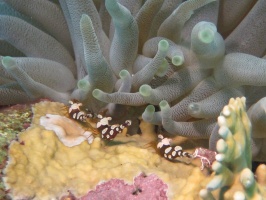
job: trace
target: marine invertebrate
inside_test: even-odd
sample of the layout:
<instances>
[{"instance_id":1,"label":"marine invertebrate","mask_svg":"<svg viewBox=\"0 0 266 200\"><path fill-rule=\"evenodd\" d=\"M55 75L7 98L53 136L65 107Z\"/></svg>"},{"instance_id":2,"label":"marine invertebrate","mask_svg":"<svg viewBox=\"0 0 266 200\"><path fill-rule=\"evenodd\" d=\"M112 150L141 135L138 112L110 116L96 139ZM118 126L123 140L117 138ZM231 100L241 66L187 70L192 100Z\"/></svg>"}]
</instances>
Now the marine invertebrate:
<instances>
[{"instance_id":1,"label":"marine invertebrate","mask_svg":"<svg viewBox=\"0 0 266 200\"><path fill-rule=\"evenodd\" d=\"M177 145L175 146L171 145L171 139L163 137L163 135L159 134L158 137L160 140L157 145L157 147L160 151L163 157L167 158L165 159L173 160L178 157L186 157L191 158L193 157L192 154L189 153L182 150L182 147Z\"/></svg>"},{"instance_id":2,"label":"marine invertebrate","mask_svg":"<svg viewBox=\"0 0 266 200\"><path fill-rule=\"evenodd\" d=\"M227 0L221 2L213 0L190 0L186 1L176 0L156 0L138 1L134 4L124 0L108 0L99 2L91 0L83 1L66 1L60 0L55 2L39 0L35 2L12 0L5 0L0 4L4 8L0 17L1 37L8 48L2 54L0 71L2 75L0 92L1 96L1 105L10 103L25 102L42 97L47 97L51 99L66 103L72 98L80 100L84 106L96 113L107 105L110 114L117 123L123 123L126 119L130 119L133 125L129 127L129 132L137 133L138 117L142 115L143 119L154 124L161 124L171 135L182 135L186 137L207 139L211 137L210 147L214 149L217 139L211 135L217 135L216 118L222 108L231 97L247 96L248 108L264 96L265 76L265 70L266 60L261 58L265 55L266 5L265 0L260 0L252 2L243 2L238 0L232 4ZM36 12L40 9L54 13L48 18ZM253 149L254 158L263 159L258 157L262 149ZM161 111L156 113L154 107L160 105ZM258 141L254 139L255 146L261 146ZM196 118L200 119L192 122L187 121ZM260 92L254 96L254 89ZM230 20L227 16L231 16L235 20ZM245 34L244 40L239 36Z\"/></svg>"},{"instance_id":3,"label":"marine invertebrate","mask_svg":"<svg viewBox=\"0 0 266 200\"><path fill-rule=\"evenodd\" d=\"M82 110L81 109L82 103L76 100L71 100L69 101L70 105L68 111L69 114L71 118L84 122L86 122L86 119L89 118L93 118L94 115L91 113L86 113Z\"/></svg>"},{"instance_id":4,"label":"marine invertebrate","mask_svg":"<svg viewBox=\"0 0 266 200\"><path fill-rule=\"evenodd\" d=\"M99 131L101 135L101 138L104 139L109 140L113 140L117 135L118 134L122 132L123 130L131 125L131 121L130 120L126 120L124 123L119 125L119 124L110 125L109 122L113 119L110 117L104 117L98 113L97 118L101 120L99 120L96 125L96 127Z\"/></svg>"},{"instance_id":5,"label":"marine invertebrate","mask_svg":"<svg viewBox=\"0 0 266 200\"><path fill-rule=\"evenodd\" d=\"M116 124L110 125L109 122L113 119L110 117L105 117L101 114L90 113L86 113L80 108L82 105L83 104L76 100L71 100L70 103L71 104L68 110L70 117L74 119L82 122L86 122L87 120L87 118L97 118L98 122L96 123L96 127L99 132L100 132L101 136L102 139L111 140L112 140L118 135L116 134L122 133L123 130L131 125L131 120L126 120L124 123L120 124ZM68 124L67 121L69 121L70 120L65 120L66 122L66 124Z\"/></svg>"},{"instance_id":6,"label":"marine invertebrate","mask_svg":"<svg viewBox=\"0 0 266 200\"><path fill-rule=\"evenodd\" d=\"M257 183L251 170L251 124L246 113L245 100L243 96L242 98L230 99L229 104L224 107L218 119L218 123L220 127L218 132L222 138L217 143L217 149L218 153L216 156L216 161L212 164L212 168L215 172L215 175L211 181L207 184L206 190L202 190L199 195L204 199L214 199L211 193L212 190L220 189L220 198L227 199L263 199L266 194L265 188L262 187Z\"/></svg>"}]
</instances>

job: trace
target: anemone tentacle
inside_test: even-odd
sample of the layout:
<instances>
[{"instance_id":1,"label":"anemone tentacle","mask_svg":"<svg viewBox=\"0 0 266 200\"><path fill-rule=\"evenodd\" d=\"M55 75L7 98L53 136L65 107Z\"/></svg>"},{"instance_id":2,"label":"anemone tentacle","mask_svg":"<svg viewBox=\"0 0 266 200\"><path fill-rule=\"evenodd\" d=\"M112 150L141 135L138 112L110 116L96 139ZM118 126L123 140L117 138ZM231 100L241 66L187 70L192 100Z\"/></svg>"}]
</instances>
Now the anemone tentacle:
<instances>
[{"instance_id":1,"label":"anemone tentacle","mask_svg":"<svg viewBox=\"0 0 266 200\"><path fill-rule=\"evenodd\" d=\"M245 95L248 109L254 125L254 136L252 140L254 159L266 161L263 138L256 138L263 126L264 114L263 114L266 83L265 36L265 0L247 1L236 0L232 3L228 0L221 1L211 0L146 0L104 0L57 0L51 1L37 0L33 2L13 0L4 0L0 5L0 58L4 65L0 64L0 105L29 102L38 98L50 98L64 103L73 98L79 100L87 108L94 112L109 109L106 113L116 119L117 124L130 118L134 124L128 131L138 132L138 118L142 115L142 119L151 123L164 126L165 130L174 136L181 135L186 137L210 139L209 144L212 149L219 138L215 122L220 108L225 105L228 98ZM155 111L158 106L162 107L160 111ZM229 21L231 16L236 22Z\"/></svg>"},{"instance_id":2,"label":"anemone tentacle","mask_svg":"<svg viewBox=\"0 0 266 200\"><path fill-rule=\"evenodd\" d=\"M110 58L110 63L114 71L117 76L121 70L125 69L132 73L132 67L135 59L137 55L138 45L138 36L139 32L137 23L133 16L130 13L128 9L120 4L115 0L109 0L104 2L107 9L112 18L115 27L115 31L111 45ZM127 57L127 53L131 55L130 57Z\"/></svg>"},{"instance_id":3,"label":"anemone tentacle","mask_svg":"<svg viewBox=\"0 0 266 200\"><path fill-rule=\"evenodd\" d=\"M43 93L44 97L45 97L54 99L61 102L67 103L70 96L68 93L61 93L50 88L43 84L39 83L35 81L24 71L17 65L15 60L13 58L9 57L5 57L2 59L2 63L5 68L10 74L20 85L30 98L35 99L39 98Z\"/></svg>"},{"instance_id":4,"label":"anemone tentacle","mask_svg":"<svg viewBox=\"0 0 266 200\"><path fill-rule=\"evenodd\" d=\"M187 136L185 137L192 138L205 139L210 137L212 129L214 128L216 119L212 119L202 120L191 122L176 122L172 119L172 115L170 107L166 100L164 100L159 103L161 109L162 115L162 124L165 130L171 134L174 135Z\"/></svg>"},{"instance_id":5,"label":"anemone tentacle","mask_svg":"<svg viewBox=\"0 0 266 200\"><path fill-rule=\"evenodd\" d=\"M245 17L237 27L237 28L233 30L231 34L225 40L227 52L229 53L236 52L240 52L260 57L265 53L266 47L266 40L265 36L266 32L266 15L265 11L266 7L266 2L263 0L258 0L256 3ZM245 42L240 42L239 43L241 35L245 37ZM256 34L256 37L253 36ZM249 27L248 29L245 27Z\"/></svg>"},{"instance_id":6,"label":"anemone tentacle","mask_svg":"<svg viewBox=\"0 0 266 200\"><path fill-rule=\"evenodd\" d=\"M26 22L16 17L6 16L2 15L4 16L0 16L0 26L2 27L0 33L1 38L4 39L14 46L19 50L25 54L26 56L33 57L49 59L60 63L69 68L73 74L76 74L75 64L73 59L69 52L65 48L65 47L49 35L40 30ZM20 39L21 34L25 36L23 40ZM42 38L42 40L38 39Z\"/></svg>"},{"instance_id":7,"label":"anemone tentacle","mask_svg":"<svg viewBox=\"0 0 266 200\"><path fill-rule=\"evenodd\" d=\"M189 67L182 69L175 73L170 77L160 86L154 89L153 89L148 85L142 85L139 90L141 95L142 95L146 102L151 104L158 105L161 100L167 100L168 102L172 102L178 98L182 95L194 88L200 81L210 75L210 71L208 70L204 70L200 69L196 66L189 66Z\"/></svg>"},{"instance_id":8,"label":"anemone tentacle","mask_svg":"<svg viewBox=\"0 0 266 200\"><path fill-rule=\"evenodd\" d=\"M199 102L191 103L188 106L188 112L192 117L199 118L204 118L208 119L211 118L215 118L219 116L220 112L225 104L233 97L235 98L244 96L244 93L243 88L225 88L208 97Z\"/></svg>"}]
</instances>

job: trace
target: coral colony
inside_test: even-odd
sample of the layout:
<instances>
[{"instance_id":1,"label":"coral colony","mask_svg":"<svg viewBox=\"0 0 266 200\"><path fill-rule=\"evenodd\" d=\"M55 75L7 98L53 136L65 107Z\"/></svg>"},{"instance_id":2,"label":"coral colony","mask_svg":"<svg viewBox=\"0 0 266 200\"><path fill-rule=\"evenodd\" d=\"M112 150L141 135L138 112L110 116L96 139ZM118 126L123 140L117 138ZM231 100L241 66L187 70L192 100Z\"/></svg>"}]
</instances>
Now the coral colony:
<instances>
[{"instance_id":1,"label":"coral colony","mask_svg":"<svg viewBox=\"0 0 266 200\"><path fill-rule=\"evenodd\" d=\"M11 169L19 163L23 166L30 160L35 175L45 164L57 169L61 166L69 167L63 160L59 166L49 159L58 152L65 156L65 152L71 154L65 159L74 158L88 171L92 161L85 156L85 149L91 153L93 162L97 163L106 152L99 150L100 143L95 131L100 134L100 139L109 141L113 140L127 129L127 134L134 138L139 131L139 120L163 127L165 135L159 134L157 147L163 157L171 161L179 158L200 159L202 163L201 170L205 167L214 169L215 176L206 189L201 190L200 195L202 199L213 199L212 190L220 188L226 198L251 199L262 193L250 170L252 161L266 162L266 113L266 89L266 0L248 1L232 0L88 0L33 0L2 0L0 4L0 106L33 102L41 98L46 98L61 104L45 103L36 104L33 122L29 130L21 135L19 143L10 144L10 153L14 158L10 161L6 185L13 190L13 197L29 199L40 198L46 192L57 198L62 188L34 192L13 185L17 178ZM174 136L181 136L191 139L209 139L209 149L197 148L194 153L187 152L180 146L171 143ZM239 177L244 190L236 194L226 193L225 188L233 185L233 181ZM28 155L22 148L32 148L50 154L43 158L38 154ZM80 154L77 158L65 147L70 147ZM34 145L30 135L46 147ZM62 175L59 185L72 178ZM47 183L39 181L36 188L43 184L50 184L52 179L44 179ZM42 106L52 107L36 115ZM68 113L55 111L56 104ZM85 189L79 185L79 190L76 194L84 194ZM121 153L118 149L105 156ZM116 162L110 163L114 168L121 165ZM33 183L33 175L27 179L28 183ZM109 180L112 175L102 172ZM35 163L37 158L42 160L40 165ZM42 136L33 135L34 130ZM65 146L57 143L56 138ZM90 122L96 122L93 128ZM56 174L54 170L50 170L51 174ZM143 192L136 190L136 195ZM50 135L51 130L56 136ZM53 142L49 145L48 138ZM80 177L79 173L72 176ZM17 160L19 154L22 160ZM118 183L126 186L125 182ZM123 146L126 150L131 148Z\"/></svg>"}]
</instances>

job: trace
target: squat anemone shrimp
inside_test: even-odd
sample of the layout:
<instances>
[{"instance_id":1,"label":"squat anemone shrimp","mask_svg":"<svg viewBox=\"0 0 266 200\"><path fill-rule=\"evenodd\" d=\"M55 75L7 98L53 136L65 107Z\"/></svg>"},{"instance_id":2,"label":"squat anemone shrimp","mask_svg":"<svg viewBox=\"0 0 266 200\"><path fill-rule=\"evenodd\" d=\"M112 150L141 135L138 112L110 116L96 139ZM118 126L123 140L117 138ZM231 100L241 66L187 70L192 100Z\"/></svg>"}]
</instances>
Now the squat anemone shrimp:
<instances>
[{"instance_id":1,"label":"squat anemone shrimp","mask_svg":"<svg viewBox=\"0 0 266 200\"><path fill-rule=\"evenodd\" d=\"M86 122L87 118L97 118L98 121L96 125L97 130L100 132L102 140L103 139L108 140L112 140L127 127L128 127L132 124L131 120L126 120L124 123L120 124L110 125L109 122L113 119L110 117L105 117L101 114L97 114L90 112L86 112L82 110L81 111L82 103L77 100L72 100L68 102L70 103L70 105L68 110L69 114L72 119L77 120L82 122Z\"/></svg>"}]
</instances>

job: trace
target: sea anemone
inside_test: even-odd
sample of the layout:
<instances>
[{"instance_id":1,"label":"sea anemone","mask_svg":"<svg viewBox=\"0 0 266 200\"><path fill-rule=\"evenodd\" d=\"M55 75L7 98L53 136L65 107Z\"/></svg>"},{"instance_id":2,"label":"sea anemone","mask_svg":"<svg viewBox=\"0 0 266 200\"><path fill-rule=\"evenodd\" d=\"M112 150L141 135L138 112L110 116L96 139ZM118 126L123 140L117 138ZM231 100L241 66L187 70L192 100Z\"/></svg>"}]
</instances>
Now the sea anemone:
<instances>
[{"instance_id":1,"label":"sea anemone","mask_svg":"<svg viewBox=\"0 0 266 200\"><path fill-rule=\"evenodd\" d=\"M33 1L3 0L1 4L0 29L1 71L0 105L28 102L43 97L66 103L74 97L95 113L104 108L108 108L108 115L112 115L113 119L120 122L126 119L132 120L132 125L129 132L137 132L139 117L154 124L162 125L166 131L173 135L180 135L191 138L210 138L210 148L214 149L218 138L216 120L221 110L231 97L246 97L248 110L252 105L263 106L263 102L256 104L265 94L266 62L264 58L266 47L266 0L253 1L179 0L139 0L135 1L119 0L92 0L82 1L58 0L53 1L37 0ZM259 139L253 138L253 156L259 155L266 136L262 132ZM252 122L257 125L265 116L265 111L257 116L256 108L249 112ZM155 112L157 105L161 108L161 112ZM256 128L256 131L264 130L265 122L262 128ZM257 157L260 161L265 156Z\"/></svg>"}]
</instances>

